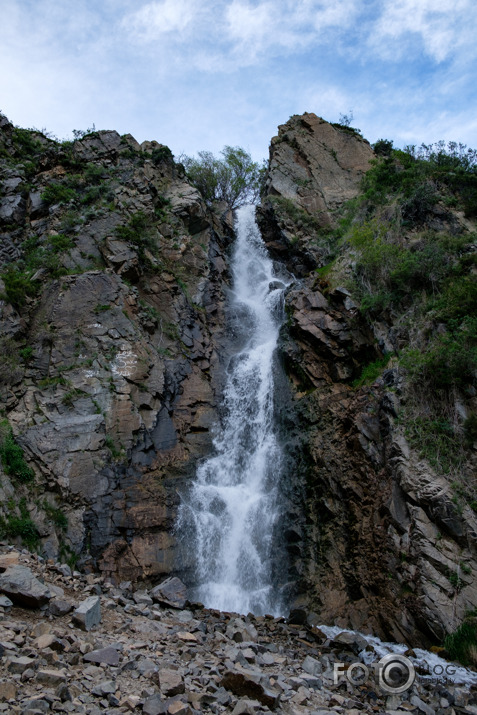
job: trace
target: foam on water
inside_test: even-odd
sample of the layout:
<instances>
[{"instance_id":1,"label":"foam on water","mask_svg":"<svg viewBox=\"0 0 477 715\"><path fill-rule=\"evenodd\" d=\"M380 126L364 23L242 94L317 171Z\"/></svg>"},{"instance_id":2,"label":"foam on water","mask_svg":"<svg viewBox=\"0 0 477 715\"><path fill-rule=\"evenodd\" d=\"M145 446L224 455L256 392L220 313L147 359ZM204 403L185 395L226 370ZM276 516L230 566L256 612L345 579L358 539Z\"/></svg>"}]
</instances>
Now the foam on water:
<instances>
[{"instance_id":1,"label":"foam on water","mask_svg":"<svg viewBox=\"0 0 477 715\"><path fill-rule=\"evenodd\" d=\"M223 420L214 442L214 454L200 465L195 481L179 512L179 524L189 535L190 548L194 549L198 584L193 595L208 607L229 611L280 614L281 606L273 589L271 567L272 534L279 512L278 486L281 468L281 451L275 434L273 413L274 369L273 361L281 322L284 284L278 282L255 221L255 206L245 206L238 210L236 222L236 242L232 263L233 285L230 305L237 329L242 338L240 349L230 362L223 403Z\"/></svg>"}]
</instances>

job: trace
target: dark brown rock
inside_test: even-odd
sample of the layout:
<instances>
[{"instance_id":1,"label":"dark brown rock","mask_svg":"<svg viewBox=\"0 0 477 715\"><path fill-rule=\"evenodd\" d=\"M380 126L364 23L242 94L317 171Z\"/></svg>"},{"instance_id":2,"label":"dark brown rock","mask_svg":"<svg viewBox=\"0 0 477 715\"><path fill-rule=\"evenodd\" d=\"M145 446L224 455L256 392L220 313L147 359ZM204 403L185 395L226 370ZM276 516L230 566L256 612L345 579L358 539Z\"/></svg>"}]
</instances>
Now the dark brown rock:
<instances>
[{"instance_id":1,"label":"dark brown rock","mask_svg":"<svg viewBox=\"0 0 477 715\"><path fill-rule=\"evenodd\" d=\"M155 587L150 591L150 595L153 599L156 602L179 609L183 609L186 603L187 586L177 577L171 577Z\"/></svg>"},{"instance_id":2,"label":"dark brown rock","mask_svg":"<svg viewBox=\"0 0 477 715\"><path fill-rule=\"evenodd\" d=\"M220 682L221 686L241 697L249 697L259 701L263 705L271 709L275 709L279 703L279 695L270 689L264 688L260 683L256 682L250 677L244 673L233 671L227 671Z\"/></svg>"}]
</instances>

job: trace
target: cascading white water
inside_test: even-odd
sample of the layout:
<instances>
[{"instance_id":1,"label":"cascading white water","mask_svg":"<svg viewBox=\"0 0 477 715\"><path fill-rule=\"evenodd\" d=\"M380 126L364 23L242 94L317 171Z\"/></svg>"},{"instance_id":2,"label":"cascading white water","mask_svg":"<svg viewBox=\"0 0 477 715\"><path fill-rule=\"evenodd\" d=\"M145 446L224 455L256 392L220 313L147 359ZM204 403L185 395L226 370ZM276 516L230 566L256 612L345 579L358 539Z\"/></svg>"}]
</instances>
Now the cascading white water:
<instances>
[{"instance_id":1,"label":"cascading white water","mask_svg":"<svg viewBox=\"0 0 477 715\"><path fill-rule=\"evenodd\" d=\"M244 343L230 363L224 396L222 425L214 441L215 453L200 465L195 481L180 510L179 525L187 524L193 535L190 546L195 552L198 585L193 595L208 607L243 613L278 613L280 606L272 585L271 563L272 535L278 512L278 487L281 465L281 453L274 430L273 409L273 361L280 325L284 283L278 282L255 221L255 206L245 206L237 211L236 226L237 239L232 262L233 283L231 307Z\"/></svg>"}]
</instances>

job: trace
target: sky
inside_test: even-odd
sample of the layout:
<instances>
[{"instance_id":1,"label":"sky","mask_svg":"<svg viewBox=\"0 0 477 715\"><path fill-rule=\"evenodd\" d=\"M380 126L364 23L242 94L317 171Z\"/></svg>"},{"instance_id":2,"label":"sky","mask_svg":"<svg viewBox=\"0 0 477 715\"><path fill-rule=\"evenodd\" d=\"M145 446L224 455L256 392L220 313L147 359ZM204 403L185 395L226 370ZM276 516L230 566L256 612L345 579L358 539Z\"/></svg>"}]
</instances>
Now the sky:
<instances>
[{"instance_id":1,"label":"sky","mask_svg":"<svg viewBox=\"0 0 477 715\"><path fill-rule=\"evenodd\" d=\"M335 123L345 114L371 143L380 138L392 139L396 147L451 139L477 148L477 1L469 0L0 0L0 109L16 126L44 128L61 139L71 138L73 129L116 129L120 134L130 133L140 142L153 139L169 146L176 157L206 149L218 153L224 145L243 146L257 160L267 157L270 140L291 115L309 111Z\"/></svg>"}]
</instances>

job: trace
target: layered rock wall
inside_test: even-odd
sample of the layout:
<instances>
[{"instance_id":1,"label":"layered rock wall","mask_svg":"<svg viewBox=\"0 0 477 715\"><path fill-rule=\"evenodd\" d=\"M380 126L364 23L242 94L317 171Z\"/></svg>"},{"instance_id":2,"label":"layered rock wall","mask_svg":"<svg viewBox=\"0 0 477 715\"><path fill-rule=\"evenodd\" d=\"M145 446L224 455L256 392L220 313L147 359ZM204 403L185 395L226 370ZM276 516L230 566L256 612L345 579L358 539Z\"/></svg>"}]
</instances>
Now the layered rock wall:
<instances>
[{"instance_id":1,"label":"layered rock wall","mask_svg":"<svg viewBox=\"0 0 477 715\"><path fill-rule=\"evenodd\" d=\"M293 516L302 515L295 525L290 551L302 594L296 601L317 613L316 620L373 632L384 638L413 643L436 643L459 625L467 612L477 606L476 515L468 505L458 505L450 478L439 476L408 444L398 417L403 397L403 374L391 364L371 386L351 387L364 366L380 358L396 344L396 331L392 323L374 323L362 314L344 284L351 274L353 257L342 257L335 263L337 276L331 285L316 269L327 264L330 235L336 237L340 205L359 194L361 179L374 155L370 145L352 129L331 125L311 114L290 118L271 142L267 192L259 211L260 224L269 249L297 278L286 294L287 324L282 332L281 353L294 395L293 403L281 419L290 462L290 492L297 505Z\"/></svg>"},{"instance_id":2,"label":"layered rock wall","mask_svg":"<svg viewBox=\"0 0 477 715\"><path fill-rule=\"evenodd\" d=\"M70 144L53 142L40 134L18 130L3 119L2 134L1 256L7 289L0 304L0 330L9 361L2 371L2 399L13 434L35 474L34 483L23 486L14 476L2 474L3 518L18 516L18 498L24 495L44 555L85 560L118 580L157 577L178 567L172 530L182 482L193 474L197 460L211 449L210 433L220 392L224 335L224 289L228 281L227 253L232 233L230 217L211 214L166 147L153 142L138 143L113 131L96 132ZM25 294L14 295L9 269L25 281ZM54 255L56 265L30 269L38 249L46 261ZM54 517L61 510L68 525L57 528Z\"/></svg>"}]
</instances>

